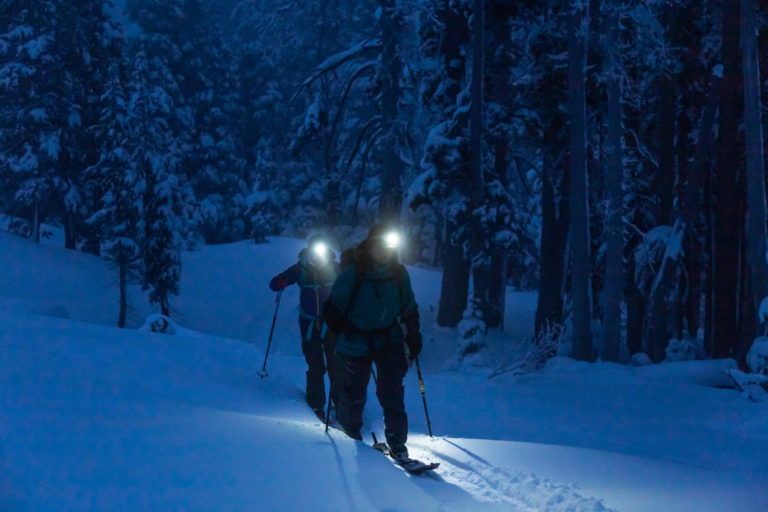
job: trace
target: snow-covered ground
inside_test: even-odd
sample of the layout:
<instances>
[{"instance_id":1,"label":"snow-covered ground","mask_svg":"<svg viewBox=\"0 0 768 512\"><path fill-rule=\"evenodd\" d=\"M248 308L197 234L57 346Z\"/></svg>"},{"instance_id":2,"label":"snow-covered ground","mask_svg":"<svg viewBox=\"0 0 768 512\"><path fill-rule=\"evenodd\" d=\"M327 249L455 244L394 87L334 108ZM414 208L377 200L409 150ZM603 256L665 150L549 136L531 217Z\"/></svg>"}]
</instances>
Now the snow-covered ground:
<instances>
[{"instance_id":1,"label":"snow-covered ground","mask_svg":"<svg viewBox=\"0 0 768 512\"><path fill-rule=\"evenodd\" d=\"M299 345L296 286L284 292L265 380L258 377L276 302L266 285L270 277L294 261L302 242L279 237L260 247L247 242L209 247L184 255L181 295L174 301L174 320L184 329L172 336L138 329L153 311L138 288L131 289L130 329L116 329L117 296L115 272L99 258L66 250L50 242L40 245L0 232L0 511L321 511L768 511L768 406L750 401L736 390L716 388L729 361L673 363L640 368L606 364L586 364L559 357L538 375L486 377L488 370L462 372L449 369L456 332L433 325L441 276L429 270L411 269L424 320L425 348L421 359L434 438L429 438L415 371L406 376L406 404L410 420L412 456L442 463L432 476L409 476L367 445L325 430L303 402L304 366ZM530 334L536 295L509 292L505 331L510 345ZM372 430L381 435L383 426L372 382L364 419L367 444Z\"/></svg>"}]
</instances>

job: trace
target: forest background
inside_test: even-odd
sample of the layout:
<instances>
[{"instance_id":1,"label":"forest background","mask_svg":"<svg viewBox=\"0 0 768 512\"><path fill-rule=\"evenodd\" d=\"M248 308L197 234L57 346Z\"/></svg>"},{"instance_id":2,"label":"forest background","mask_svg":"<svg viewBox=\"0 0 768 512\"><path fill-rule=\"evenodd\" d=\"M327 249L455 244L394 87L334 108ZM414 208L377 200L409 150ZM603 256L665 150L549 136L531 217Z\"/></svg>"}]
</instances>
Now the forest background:
<instances>
[{"instance_id":1,"label":"forest background","mask_svg":"<svg viewBox=\"0 0 768 512\"><path fill-rule=\"evenodd\" d=\"M0 206L12 232L40 241L46 223L63 227L67 248L94 253L114 262L121 287L119 325L125 325L126 286L140 282L163 314L171 314L180 274L180 251L250 238L259 243L276 234L300 236L323 230L339 249L357 242L374 221L400 226L408 240L401 257L408 263L443 268L438 323L460 328L462 356L481 350L486 329L501 327L506 286L539 291L535 340L545 357L564 344L577 359L619 361L735 357L742 365L753 340L764 333L762 300L768 293L766 272L765 111L760 100L767 87L766 0L533 1L477 0L124 0L3 0L0 6Z\"/></svg>"}]
</instances>

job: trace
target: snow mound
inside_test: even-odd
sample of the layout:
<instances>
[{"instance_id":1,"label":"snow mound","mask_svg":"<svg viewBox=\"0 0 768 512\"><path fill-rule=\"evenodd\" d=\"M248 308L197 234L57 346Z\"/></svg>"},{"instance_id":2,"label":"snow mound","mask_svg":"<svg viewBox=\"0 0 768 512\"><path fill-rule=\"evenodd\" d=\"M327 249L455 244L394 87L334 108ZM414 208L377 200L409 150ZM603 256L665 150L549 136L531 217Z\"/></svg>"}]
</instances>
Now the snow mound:
<instances>
[{"instance_id":1,"label":"snow mound","mask_svg":"<svg viewBox=\"0 0 768 512\"><path fill-rule=\"evenodd\" d=\"M669 362L691 361L697 359L697 351L695 347L695 339L689 336L685 336L681 339L670 339L666 351L666 361Z\"/></svg>"},{"instance_id":2,"label":"snow mound","mask_svg":"<svg viewBox=\"0 0 768 512\"><path fill-rule=\"evenodd\" d=\"M754 340L753 344L747 356L747 363L753 373L768 374L768 337L759 337Z\"/></svg>"},{"instance_id":3,"label":"snow mound","mask_svg":"<svg viewBox=\"0 0 768 512\"><path fill-rule=\"evenodd\" d=\"M630 366L640 367L641 366L648 366L653 364L653 363L649 356L644 353L640 352L632 355L630 362Z\"/></svg>"},{"instance_id":4,"label":"snow mound","mask_svg":"<svg viewBox=\"0 0 768 512\"><path fill-rule=\"evenodd\" d=\"M768 381L768 376L757 373L746 373L736 368L732 368L728 372L736 385L744 394L749 399L756 402L768 402L768 393L763 387Z\"/></svg>"},{"instance_id":5,"label":"snow mound","mask_svg":"<svg viewBox=\"0 0 768 512\"><path fill-rule=\"evenodd\" d=\"M151 332L172 335L181 335L187 337L192 337L199 338L203 336L202 334L192 330L181 327L169 317L161 314L154 314L147 317L146 321L144 323L138 330L146 332Z\"/></svg>"}]
</instances>

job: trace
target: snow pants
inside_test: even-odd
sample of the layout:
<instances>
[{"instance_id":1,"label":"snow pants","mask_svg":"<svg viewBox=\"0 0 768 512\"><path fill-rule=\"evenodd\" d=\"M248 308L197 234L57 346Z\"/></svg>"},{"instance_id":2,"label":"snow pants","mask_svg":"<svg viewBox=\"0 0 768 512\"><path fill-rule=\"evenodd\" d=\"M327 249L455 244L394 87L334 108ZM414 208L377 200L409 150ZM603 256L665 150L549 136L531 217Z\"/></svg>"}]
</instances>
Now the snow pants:
<instances>
[{"instance_id":1,"label":"snow pants","mask_svg":"<svg viewBox=\"0 0 768 512\"><path fill-rule=\"evenodd\" d=\"M372 356L352 356L338 355L341 386L340 386L338 419L347 434L357 439L361 439L362 415L367 396L367 388L371 375L373 362L375 362L377 371L376 379L376 395L383 410L386 442L393 452L404 452L407 439L408 425L404 402L403 379L407 372L408 366L403 343L385 343L382 347L375 350Z\"/></svg>"},{"instance_id":2,"label":"snow pants","mask_svg":"<svg viewBox=\"0 0 768 512\"><path fill-rule=\"evenodd\" d=\"M302 349L308 368L306 372L306 400L309 406L315 411L324 412L326 404L326 395L324 374L328 373L330 383L329 392L334 403L338 403L338 395L334 369L335 339L335 335L328 329L323 337L322 330L314 327L321 324L306 319L300 318L300 329L302 337ZM311 333L306 332L311 329Z\"/></svg>"}]
</instances>

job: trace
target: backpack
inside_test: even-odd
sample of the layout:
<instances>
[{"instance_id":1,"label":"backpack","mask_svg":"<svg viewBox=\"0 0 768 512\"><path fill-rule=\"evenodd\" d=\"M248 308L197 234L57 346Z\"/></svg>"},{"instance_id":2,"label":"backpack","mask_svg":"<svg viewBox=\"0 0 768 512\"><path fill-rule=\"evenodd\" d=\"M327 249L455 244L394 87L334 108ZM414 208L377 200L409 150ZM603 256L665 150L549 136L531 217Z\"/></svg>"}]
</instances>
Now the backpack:
<instances>
[{"instance_id":1,"label":"backpack","mask_svg":"<svg viewBox=\"0 0 768 512\"><path fill-rule=\"evenodd\" d=\"M344 313L345 318L354 303L359 290L364 280L365 272L361 265L355 265L355 279L350 296L350 300ZM401 311L404 306L403 287L405 268L400 262L394 264L393 273L393 277L398 287L400 297ZM355 264L355 255L357 248L350 248L343 251L340 256L340 267L342 272L347 266Z\"/></svg>"}]
</instances>

